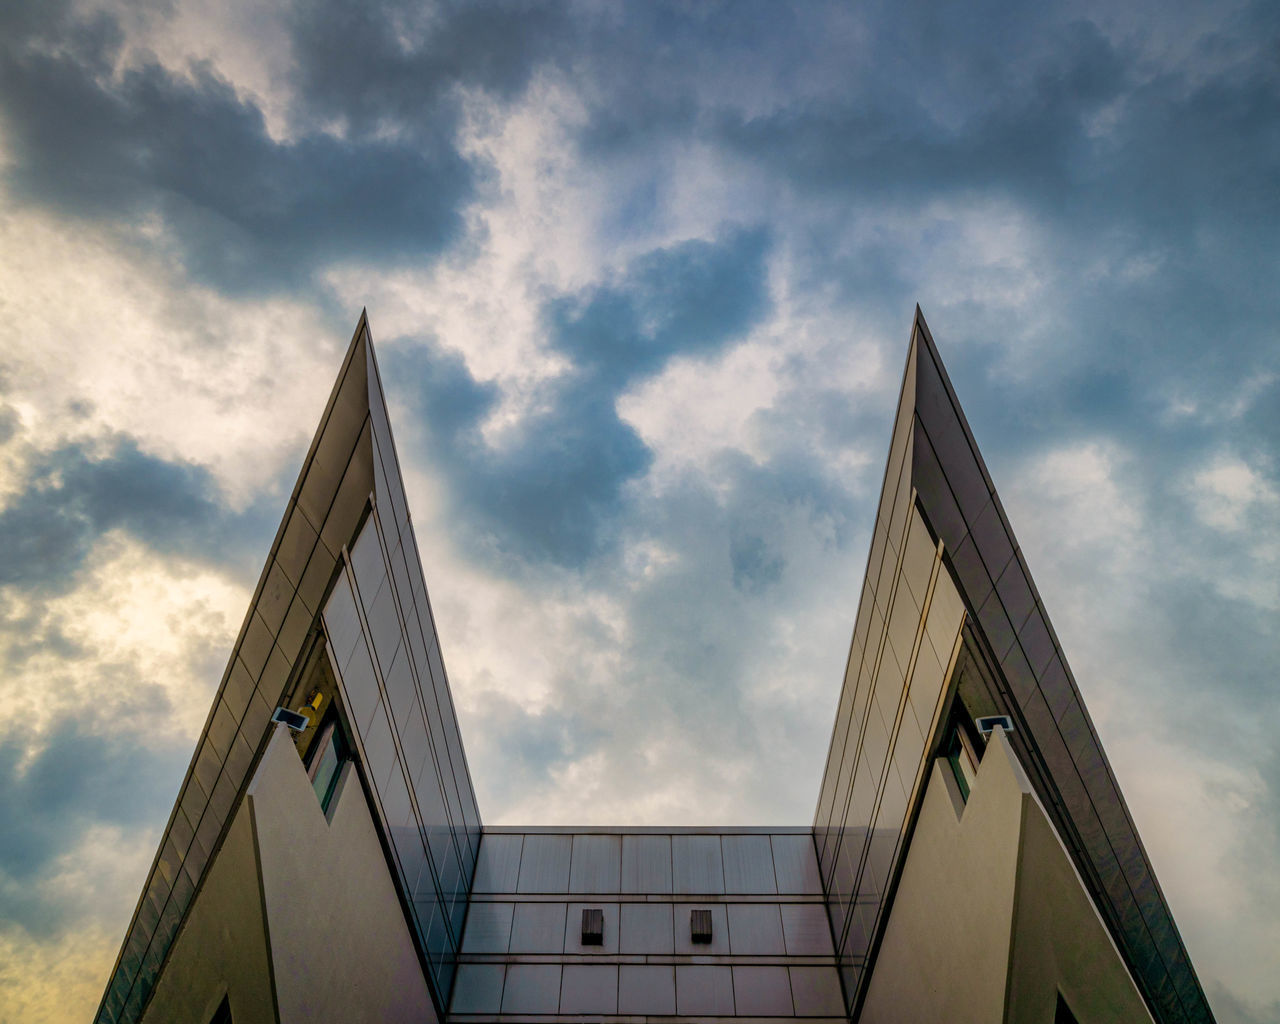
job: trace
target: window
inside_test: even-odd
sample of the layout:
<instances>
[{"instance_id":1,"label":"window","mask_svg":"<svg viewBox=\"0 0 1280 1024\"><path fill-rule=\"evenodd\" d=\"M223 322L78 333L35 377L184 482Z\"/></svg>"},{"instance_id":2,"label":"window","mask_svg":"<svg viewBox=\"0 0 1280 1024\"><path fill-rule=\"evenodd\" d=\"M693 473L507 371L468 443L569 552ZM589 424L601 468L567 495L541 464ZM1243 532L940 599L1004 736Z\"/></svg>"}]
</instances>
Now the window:
<instances>
[{"instance_id":1,"label":"window","mask_svg":"<svg viewBox=\"0 0 1280 1024\"><path fill-rule=\"evenodd\" d=\"M327 815L335 793L343 764L351 756L336 715L331 712L321 727L319 734L308 752L307 771L321 808Z\"/></svg>"},{"instance_id":2,"label":"window","mask_svg":"<svg viewBox=\"0 0 1280 1024\"><path fill-rule=\"evenodd\" d=\"M952 712L951 720L942 749L942 756L947 760L963 800L967 802L969 795L976 780L978 766L981 760L981 742L967 713L957 700L957 708Z\"/></svg>"}]
</instances>

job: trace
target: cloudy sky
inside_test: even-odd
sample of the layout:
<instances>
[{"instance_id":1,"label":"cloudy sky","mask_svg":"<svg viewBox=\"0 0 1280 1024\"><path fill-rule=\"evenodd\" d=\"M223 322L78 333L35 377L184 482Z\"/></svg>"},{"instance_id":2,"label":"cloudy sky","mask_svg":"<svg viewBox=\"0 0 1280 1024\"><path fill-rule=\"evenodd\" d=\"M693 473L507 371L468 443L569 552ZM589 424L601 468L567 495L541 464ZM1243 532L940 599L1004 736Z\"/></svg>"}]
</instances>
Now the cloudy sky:
<instances>
[{"instance_id":1,"label":"cloudy sky","mask_svg":"<svg viewBox=\"0 0 1280 1024\"><path fill-rule=\"evenodd\" d=\"M859 593L914 302L925 310L1209 996L1222 1024L1280 1022L1280 642L1280 7L1273 3L870 4L434 6L418 2L9 0L0 9L0 1021L87 1021L106 978L273 533L362 305L368 308L481 809L489 822L809 823Z\"/></svg>"}]
</instances>

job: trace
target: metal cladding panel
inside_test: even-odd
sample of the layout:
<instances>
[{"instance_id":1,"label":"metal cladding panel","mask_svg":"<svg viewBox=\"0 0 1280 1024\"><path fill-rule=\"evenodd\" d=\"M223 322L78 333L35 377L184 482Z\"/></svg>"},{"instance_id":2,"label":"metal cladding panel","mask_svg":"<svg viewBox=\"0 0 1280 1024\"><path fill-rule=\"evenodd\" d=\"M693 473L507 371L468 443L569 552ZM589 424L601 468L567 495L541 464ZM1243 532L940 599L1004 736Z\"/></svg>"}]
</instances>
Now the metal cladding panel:
<instances>
[{"instance_id":1,"label":"metal cladding panel","mask_svg":"<svg viewBox=\"0 0 1280 1024\"><path fill-rule=\"evenodd\" d=\"M792 956L831 956L833 951L830 927L824 908L816 904L785 904L780 907L786 954Z\"/></svg>"},{"instance_id":2,"label":"metal cladding panel","mask_svg":"<svg viewBox=\"0 0 1280 1024\"><path fill-rule=\"evenodd\" d=\"M622 840L622 892L663 894L672 892L672 854L671 837L663 835L623 835Z\"/></svg>"},{"instance_id":3,"label":"metal cladding panel","mask_svg":"<svg viewBox=\"0 0 1280 1024\"><path fill-rule=\"evenodd\" d=\"M561 964L525 964L521 963L508 966L500 1009L504 1013L552 1014L557 1012L561 985Z\"/></svg>"},{"instance_id":4,"label":"metal cladding panel","mask_svg":"<svg viewBox=\"0 0 1280 1024\"><path fill-rule=\"evenodd\" d=\"M728 1016L734 1014L734 1000L732 968L728 966L702 965L682 965L676 965L676 1012L680 1015L697 1015Z\"/></svg>"},{"instance_id":5,"label":"metal cladding panel","mask_svg":"<svg viewBox=\"0 0 1280 1024\"><path fill-rule=\"evenodd\" d=\"M558 955L564 952L567 906L563 903L524 902L516 905L513 921L509 952L516 954Z\"/></svg>"},{"instance_id":6,"label":"metal cladding panel","mask_svg":"<svg viewBox=\"0 0 1280 1024\"><path fill-rule=\"evenodd\" d=\"M478 856L473 891L487 893L515 893L517 889L524 836L517 834L498 834L488 833L483 836Z\"/></svg>"},{"instance_id":7,"label":"metal cladding panel","mask_svg":"<svg viewBox=\"0 0 1280 1024\"><path fill-rule=\"evenodd\" d=\"M673 908L668 904L627 903L621 906L619 929L619 951L623 954L671 955L674 951Z\"/></svg>"},{"instance_id":8,"label":"metal cladding panel","mask_svg":"<svg viewBox=\"0 0 1280 1024\"><path fill-rule=\"evenodd\" d=\"M791 966L789 970L795 1015L801 1017L840 1017L844 1015L844 1004L839 975L832 966Z\"/></svg>"},{"instance_id":9,"label":"metal cladding panel","mask_svg":"<svg viewBox=\"0 0 1280 1024\"><path fill-rule=\"evenodd\" d=\"M496 1013L500 1010L506 970L504 964L488 964L464 963L459 966L454 986L451 1008L452 1013Z\"/></svg>"},{"instance_id":10,"label":"metal cladding panel","mask_svg":"<svg viewBox=\"0 0 1280 1024\"><path fill-rule=\"evenodd\" d=\"M785 954L781 919L778 905L770 903L751 903L747 904L729 904L727 908L730 950L733 955L776 956Z\"/></svg>"},{"instance_id":11,"label":"metal cladding panel","mask_svg":"<svg viewBox=\"0 0 1280 1024\"><path fill-rule=\"evenodd\" d=\"M627 1015L674 1015L676 1010L675 991L675 969L673 965L640 965L622 964L619 969L618 1012Z\"/></svg>"},{"instance_id":12,"label":"metal cladding panel","mask_svg":"<svg viewBox=\"0 0 1280 1024\"><path fill-rule=\"evenodd\" d=\"M673 885L675 893L706 895L725 893L725 882L721 846L721 837L717 835L673 835L672 840Z\"/></svg>"},{"instance_id":13,"label":"metal cladding panel","mask_svg":"<svg viewBox=\"0 0 1280 1024\"><path fill-rule=\"evenodd\" d=\"M1012 743L1157 1021L1209 1022L1213 1019L1004 511L924 321L917 310L854 637L814 823L819 866L847 995L855 1008L883 922L882 910L919 788L915 759L928 754L936 721L930 706L957 635L953 624L962 611L994 713L1009 714L1015 724ZM911 611L922 612L926 596L921 591L925 548L906 508L913 500L941 551L930 599L943 604L913 639Z\"/></svg>"},{"instance_id":14,"label":"metal cladding panel","mask_svg":"<svg viewBox=\"0 0 1280 1024\"><path fill-rule=\"evenodd\" d=\"M512 929L514 904L503 903L475 902L468 912L462 947L462 953L499 954L508 952Z\"/></svg>"},{"instance_id":15,"label":"metal cladding panel","mask_svg":"<svg viewBox=\"0 0 1280 1024\"><path fill-rule=\"evenodd\" d=\"M788 970L783 966L736 966L732 967L735 1008L736 1014L744 1016L769 1017L790 1017L794 1013Z\"/></svg>"},{"instance_id":16,"label":"metal cladding panel","mask_svg":"<svg viewBox=\"0 0 1280 1024\"><path fill-rule=\"evenodd\" d=\"M572 838L568 835L525 835L519 873L518 889L519 893L564 893L568 891L572 845Z\"/></svg>"},{"instance_id":17,"label":"metal cladding panel","mask_svg":"<svg viewBox=\"0 0 1280 1024\"><path fill-rule=\"evenodd\" d=\"M731 894L772 894L777 892L770 841L768 835L727 835L720 838L723 856L725 892Z\"/></svg>"},{"instance_id":18,"label":"metal cladding panel","mask_svg":"<svg viewBox=\"0 0 1280 1024\"><path fill-rule=\"evenodd\" d=\"M562 1014L614 1014L618 1012L618 965L599 965L565 964L563 970L559 1009Z\"/></svg>"},{"instance_id":19,"label":"metal cladding panel","mask_svg":"<svg viewBox=\"0 0 1280 1024\"><path fill-rule=\"evenodd\" d=\"M577 835L573 837L570 871L569 891L575 893L615 893L619 891L620 867L622 852L621 837L616 835Z\"/></svg>"},{"instance_id":20,"label":"metal cladding panel","mask_svg":"<svg viewBox=\"0 0 1280 1024\"><path fill-rule=\"evenodd\" d=\"M821 894L822 890L812 835L772 835L771 842L777 889L779 893L792 894Z\"/></svg>"}]
</instances>

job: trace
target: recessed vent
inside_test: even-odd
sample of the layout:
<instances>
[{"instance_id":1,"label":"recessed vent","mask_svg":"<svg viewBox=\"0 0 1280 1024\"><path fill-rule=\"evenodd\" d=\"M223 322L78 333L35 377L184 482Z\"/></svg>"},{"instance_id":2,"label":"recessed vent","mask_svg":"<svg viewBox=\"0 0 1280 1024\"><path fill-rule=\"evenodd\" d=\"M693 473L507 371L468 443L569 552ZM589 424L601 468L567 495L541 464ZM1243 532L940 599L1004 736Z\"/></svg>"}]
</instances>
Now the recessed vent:
<instances>
[{"instance_id":1,"label":"recessed vent","mask_svg":"<svg viewBox=\"0 0 1280 1024\"><path fill-rule=\"evenodd\" d=\"M980 716L976 721L977 730L984 736L989 735L995 727L1000 727L1006 732L1013 732L1013 724L1011 718L1006 715Z\"/></svg>"},{"instance_id":2,"label":"recessed vent","mask_svg":"<svg viewBox=\"0 0 1280 1024\"><path fill-rule=\"evenodd\" d=\"M710 944L712 940L712 919L710 909L692 909L691 914L691 942L697 944Z\"/></svg>"},{"instance_id":3,"label":"recessed vent","mask_svg":"<svg viewBox=\"0 0 1280 1024\"><path fill-rule=\"evenodd\" d=\"M584 908L582 912L581 941L583 946L589 945L602 946L604 927L603 910L599 908Z\"/></svg>"},{"instance_id":4,"label":"recessed vent","mask_svg":"<svg viewBox=\"0 0 1280 1024\"><path fill-rule=\"evenodd\" d=\"M271 721L283 724L292 729L299 732L305 731L311 723L306 716L279 706L272 715Z\"/></svg>"}]
</instances>

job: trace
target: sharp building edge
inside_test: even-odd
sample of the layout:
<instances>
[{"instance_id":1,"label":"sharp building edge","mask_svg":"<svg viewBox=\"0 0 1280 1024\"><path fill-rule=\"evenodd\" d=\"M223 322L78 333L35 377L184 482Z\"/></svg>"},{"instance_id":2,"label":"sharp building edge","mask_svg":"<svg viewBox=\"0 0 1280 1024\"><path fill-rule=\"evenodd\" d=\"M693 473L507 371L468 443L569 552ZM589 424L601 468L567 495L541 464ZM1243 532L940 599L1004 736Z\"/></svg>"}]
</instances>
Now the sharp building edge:
<instances>
[{"instance_id":1,"label":"sharp building edge","mask_svg":"<svg viewBox=\"0 0 1280 1024\"><path fill-rule=\"evenodd\" d=\"M98 1024L367 1021L439 1022L795 1018L818 1022L1211 1022L1213 1017L922 314L917 307L847 668L812 826L783 828L484 828L479 814L407 504L368 323L363 311L278 530L95 1017Z\"/></svg>"},{"instance_id":2,"label":"sharp building edge","mask_svg":"<svg viewBox=\"0 0 1280 1024\"><path fill-rule=\"evenodd\" d=\"M1012 728L1003 734L1151 1014L1160 1022L1212 1021L1210 1010L1052 625L921 311L917 307L847 672L814 822L816 839L851 1013L865 1000L908 852L931 766L956 748L980 757L985 738L972 724L983 717L1006 716Z\"/></svg>"}]
</instances>

